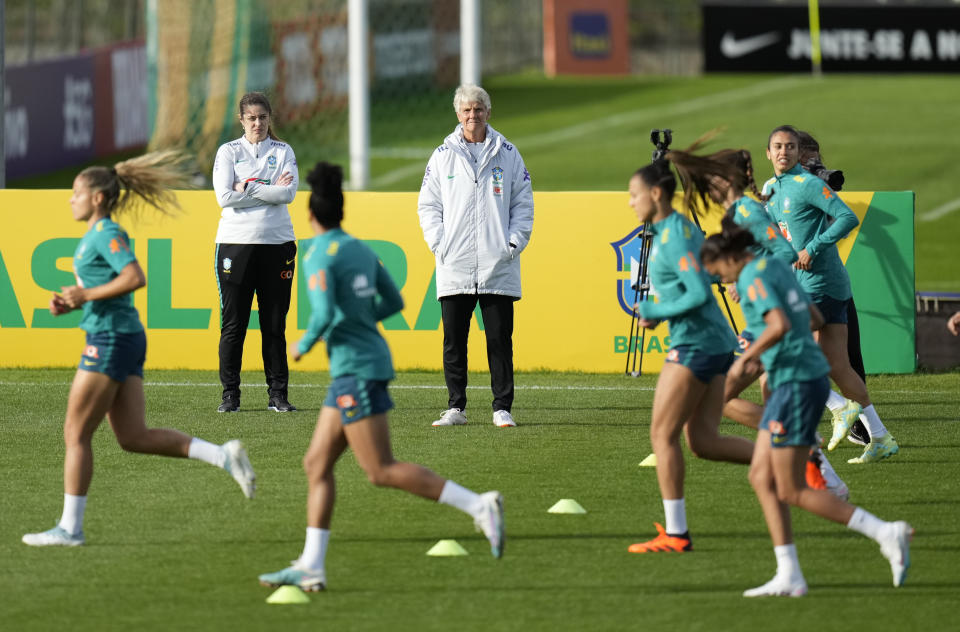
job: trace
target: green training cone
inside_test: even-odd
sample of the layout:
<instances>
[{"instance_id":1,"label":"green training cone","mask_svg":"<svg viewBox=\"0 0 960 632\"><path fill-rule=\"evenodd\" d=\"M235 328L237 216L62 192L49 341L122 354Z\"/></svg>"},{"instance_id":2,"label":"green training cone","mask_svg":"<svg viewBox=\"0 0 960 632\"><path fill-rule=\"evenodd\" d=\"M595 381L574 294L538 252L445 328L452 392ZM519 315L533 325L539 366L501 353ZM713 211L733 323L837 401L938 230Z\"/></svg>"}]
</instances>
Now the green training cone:
<instances>
[{"instance_id":1,"label":"green training cone","mask_svg":"<svg viewBox=\"0 0 960 632\"><path fill-rule=\"evenodd\" d=\"M429 556L465 556L469 554L456 540L449 539L438 541L426 554Z\"/></svg>"},{"instance_id":2,"label":"green training cone","mask_svg":"<svg viewBox=\"0 0 960 632\"><path fill-rule=\"evenodd\" d=\"M565 514L583 514L587 513L584 507L579 504L575 499L561 499L550 508L548 510L549 513Z\"/></svg>"},{"instance_id":3,"label":"green training cone","mask_svg":"<svg viewBox=\"0 0 960 632\"><path fill-rule=\"evenodd\" d=\"M655 454L651 453L639 463L639 467L656 467L657 463L657 459Z\"/></svg>"},{"instance_id":4,"label":"green training cone","mask_svg":"<svg viewBox=\"0 0 960 632\"><path fill-rule=\"evenodd\" d=\"M269 596L265 601L269 604L281 605L292 604L302 604L309 603L310 599L298 586L289 585L285 585L280 587Z\"/></svg>"}]
</instances>

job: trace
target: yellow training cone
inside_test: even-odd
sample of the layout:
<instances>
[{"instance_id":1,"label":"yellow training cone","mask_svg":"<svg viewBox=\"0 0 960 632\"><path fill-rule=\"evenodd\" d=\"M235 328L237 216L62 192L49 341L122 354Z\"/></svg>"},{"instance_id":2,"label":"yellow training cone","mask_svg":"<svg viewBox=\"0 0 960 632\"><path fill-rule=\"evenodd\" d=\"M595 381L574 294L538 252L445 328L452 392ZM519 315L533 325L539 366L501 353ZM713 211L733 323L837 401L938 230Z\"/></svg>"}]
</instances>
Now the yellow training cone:
<instances>
[{"instance_id":1,"label":"yellow training cone","mask_svg":"<svg viewBox=\"0 0 960 632\"><path fill-rule=\"evenodd\" d=\"M584 514L588 512L574 499L561 499L550 508L548 510L549 513L565 514Z\"/></svg>"},{"instance_id":2,"label":"yellow training cone","mask_svg":"<svg viewBox=\"0 0 960 632\"><path fill-rule=\"evenodd\" d=\"M269 604L276 604L280 605L293 604L302 604L309 603L310 599L299 587L291 585L285 585L280 587L269 596L266 601Z\"/></svg>"},{"instance_id":3,"label":"yellow training cone","mask_svg":"<svg viewBox=\"0 0 960 632\"><path fill-rule=\"evenodd\" d=\"M449 539L438 541L427 553L428 556L465 556L469 554L456 540Z\"/></svg>"},{"instance_id":4,"label":"yellow training cone","mask_svg":"<svg viewBox=\"0 0 960 632\"><path fill-rule=\"evenodd\" d=\"M657 463L656 454L652 453L649 455L639 463L639 467L656 467Z\"/></svg>"}]
</instances>

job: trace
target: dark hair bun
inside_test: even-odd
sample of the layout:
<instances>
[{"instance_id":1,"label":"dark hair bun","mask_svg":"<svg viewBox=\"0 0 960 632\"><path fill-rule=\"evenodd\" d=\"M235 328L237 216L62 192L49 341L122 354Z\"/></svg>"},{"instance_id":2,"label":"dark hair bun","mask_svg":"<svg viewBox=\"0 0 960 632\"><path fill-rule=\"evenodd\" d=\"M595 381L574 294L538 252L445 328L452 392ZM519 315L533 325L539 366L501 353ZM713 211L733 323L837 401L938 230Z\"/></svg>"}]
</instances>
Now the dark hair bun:
<instances>
[{"instance_id":1,"label":"dark hair bun","mask_svg":"<svg viewBox=\"0 0 960 632\"><path fill-rule=\"evenodd\" d=\"M317 163L307 176L307 180L310 185L313 192L325 198L331 198L338 194L342 191L343 172L341 166L321 161Z\"/></svg>"}]
</instances>

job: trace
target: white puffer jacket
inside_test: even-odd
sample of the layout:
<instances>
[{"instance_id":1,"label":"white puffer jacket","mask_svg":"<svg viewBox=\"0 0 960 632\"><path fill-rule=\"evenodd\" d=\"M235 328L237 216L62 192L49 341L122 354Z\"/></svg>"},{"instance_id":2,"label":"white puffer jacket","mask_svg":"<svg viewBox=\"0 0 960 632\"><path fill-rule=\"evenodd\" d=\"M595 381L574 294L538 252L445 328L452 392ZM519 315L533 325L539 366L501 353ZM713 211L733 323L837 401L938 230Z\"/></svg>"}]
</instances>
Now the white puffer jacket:
<instances>
[{"instance_id":1,"label":"white puffer jacket","mask_svg":"<svg viewBox=\"0 0 960 632\"><path fill-rule=\"evenodd\" d=\"M437 298L461 294L495 294L521 297L520 253L526 248L531 236L534 213L531 178L517 149L489 125L482 151L475 163L463 137L462 126L458 125L429 159L418 200L418 214L426 243L436 258Z\"/></svg>"}]
</instances>

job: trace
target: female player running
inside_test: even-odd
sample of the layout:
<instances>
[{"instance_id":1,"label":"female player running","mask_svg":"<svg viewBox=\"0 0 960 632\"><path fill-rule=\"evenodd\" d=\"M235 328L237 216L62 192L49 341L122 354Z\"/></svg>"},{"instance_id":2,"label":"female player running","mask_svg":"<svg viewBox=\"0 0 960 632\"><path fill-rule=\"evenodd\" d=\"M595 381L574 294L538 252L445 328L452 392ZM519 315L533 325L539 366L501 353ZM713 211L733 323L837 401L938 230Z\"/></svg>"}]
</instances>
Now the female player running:
<instances>
[{"instance_id":1,"label":"female player running","mask_svg":"<svg viewBox=\"0 0 960 632\"><path fill-rule=\"evenodd\" d=\"M687 191L700 197L705 209L707 197L727 209L726 216L751 233L755 242L751 249L754 255L776 257L791 266L797 259L797 253L772 222L761 204L744 193L748 188L760 199L760 194L756 187L751 155L747 150L725 149L703 158L677 162L677 168ZM764 370L758 365L755 371L745 371L735 379L728 373L725 386L723 415L756 430L762 417L762 407L738 396L751 384L762 376ZM818 447L812 448L806 471L807 484L816 489L827 489L844 499L849 496L849 490ZM754 338L749 329L744 329L739 336L741 350L745 350ZM733 283L726 287L733 300L739 302L740 298Z\"/></svg>"},{"instance_id":2,"label":"female player running","mask_svg":"<svg viewBox=\"0 0 960 632\"><path fill-rule=\"evenodd\" d=\"M886 522L824 490L809 489L804 482L804 467L810 447L816 444L816 430L829 389L830 366L811 336L811 321L816 325L822 323L822 317L799 284L789 266L776 258L756 256L749 249L755 242L750 234L725 218L722 233L710 236L703 244L701 254L705 267L726 282L736 282L747 323L757 338L729 370L733 378L761 362L767 373L771 396L765 407L750 468L750 480L760 502L774 546L778 570L772 581L743 593L748 597L773 596L801 596L807 593L807 586L798 562L791 529L789 506L796 506L860 532L876 541L891 565L894 587L903 585L909 565L909 543L914 530L905 522Z\"/></svg>"},{"instance_id":3,"label":"female player running","mask_svg":"<svg viewBox=\"0 0 960 632\"><path fill-rule=\"evenodd\" d=\"M70 202L74 220L87 222L88 231L79 242L73 261L77 285L62 288L62 294L53 294L49 309L55 316L83 308L80 326L86 333L86 345L70 391L65 422L64 503L60 523L48 531L23 535L22 542L32 546L76 546L84 544L83 519L93 471L92 437L105 415L122 449L133 452L198 459L227 470L241 486L247 498L254 497L254 474L241 442L234 440L218 446L171 429L146 428L143 374L146 346L145 332L132 301L132 292L146 285L144 273L129 245L127 234L113 219L117 214L128 213L143 203L163 213L178 205L171 188L189 186L190 175L181 168L183 159L173 152L158 152L121 162L110 168L98 166L85 169L75 178Z\"/></svg>"},{"instance_id":4,"label":"female player running","mask_svg":"<svg viewBox=\"0 0 960 632\"><path fill-rule=\"evenodd\" d=\"M326 342L332 380L304 461L308 482L306 542L301 556L289 568L258 576L261 583L268 586L297 585L305 591L322 591L326 584L325 561L335 496L334 465L349 445L373 485L393 487L455 507L471 515L490 542L493 556L502 557L505 541L502 498L496 490L479 494L464 488L419 465L393 460L386 412L393 407L386 385L394 376L391 353L376 324L403 308L403 301L393 281L371 249L339 228L343 217L342 168L321 162L311 171L310 224L316 233L303 260L312 312L306 335L289 349L295 363L321 339Z\"/></svg>"},{"instance_id":5,"label":"female player running","mask_svg":"<svg viewBox=\"0 0 960 632\"><path fill-rule=\"evenodd\" d=\"M733 361L736 339L720 310L710 289L710 281L700 266L699 251L703 238L701 230L671 207L676 181L668 163L690 157L684 152L668 151L664 158L638 170L629 181L630 204L641 222L650 222L653 238L649 264L649 277L657 302L645 301L638 305L641 326L653 329L663 318L669 321L671 347L659 377L654 398L650 432L666 520L666 528L656 524L659 535L650 541L631 545L628 551L635 553L692 550L692 542L687 525L683 490L684 463L679 441L680 433L685 432L688 446L698 457L746 464L750 462L753 446L749 440L719 434L726 371Z\"/></svg>"},{"instance_id":6,"label":"female player running","mask_svg":"<svg viewBox=\"0 0 960 632\"><path fill-rule=\"evenodd\" d=\"M784 125L774 129L768 140L767 156L773 165L775 174L764 186L769 195L766 204L767 210L798 254L798 259L794 266L800 286L805 290L824 317L824 323L817 331L818 342L831 367L831 376L845 397L858 403L862 408L862 419L872 439L860 457L850 459L848 463L872 463L896 454L900 448L884 426L871 403L865 384L851 367L847 349L847 303L851 297L849 277L840 259L836 243L859 223L858 219L825 182L799 166L798 132L791 126ZM833 450L844 438L857 418L852 414L835 418L833 430L827 449Z\"/></svg>"}]
</instances>

